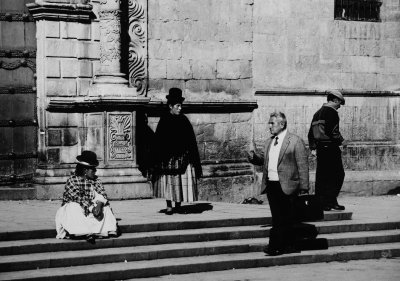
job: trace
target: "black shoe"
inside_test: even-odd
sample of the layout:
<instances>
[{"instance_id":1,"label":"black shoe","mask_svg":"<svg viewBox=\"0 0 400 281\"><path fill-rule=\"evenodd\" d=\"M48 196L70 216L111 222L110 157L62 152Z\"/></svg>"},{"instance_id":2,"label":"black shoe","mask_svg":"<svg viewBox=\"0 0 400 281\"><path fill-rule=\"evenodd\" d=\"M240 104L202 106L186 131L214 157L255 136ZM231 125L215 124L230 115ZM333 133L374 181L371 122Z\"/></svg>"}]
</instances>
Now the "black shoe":
<instances>
[{"instance_id":1,"label":"black shoe","mask_svg":"<svg viewBox=\"0 0 400 281\"><path fill-rule=\"evenodd\" d=\"M173 209L171 208L167 208L166 212L164 213L167 215L172 215L173 213Z\"/></svg>"},{"instance_id":2,"label":"black shoe","mask_svg":"<svg viewBox=\"0 0 400 281\"><path fill-rule=\"evenodd\" d=\"M331 211L332 208L329 206L324 206L323 209L325 211Z\"/></svg>"},{"instance_id":3,"label":"black shoe","mask_svg":"<svg viewBox=\"0 0 400 281\"><path fill-rule=\"evenodd\" d=\"M345 207L343 205L335 204L333 205L331 205L330 208L334 210L341 211L345 210Z\"/></svg>"},{"instance_id":4,"label":"black shoe","mask_svg":"<svg viewBox=\"0 0 400 281\"><path fill-rule=\"evenodd\" d=\"M95 238L95 236L93 235L87 235L86 237L86 241L91 244L95 244L96 243Z\"/></svg>"}]
</instances>

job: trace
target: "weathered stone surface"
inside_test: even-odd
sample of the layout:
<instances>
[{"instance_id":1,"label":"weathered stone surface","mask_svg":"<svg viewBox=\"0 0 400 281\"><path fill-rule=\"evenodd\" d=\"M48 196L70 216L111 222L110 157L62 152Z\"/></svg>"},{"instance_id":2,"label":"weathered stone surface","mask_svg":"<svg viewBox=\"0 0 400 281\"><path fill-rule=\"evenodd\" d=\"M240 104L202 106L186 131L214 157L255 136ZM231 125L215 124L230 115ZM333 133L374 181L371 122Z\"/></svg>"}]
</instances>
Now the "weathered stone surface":
<instances>
[{"instance_id":1,"label":"weathered stone surface","mask_svg":"<svg viewBox=\"0 0 400 281\"><path fill-rule=\"evenodd\" d=\"M55 79L53 80L48 80L47 83L47 95L50 96L76 96L77 90L76 80L74 79Z\"/></svg>"},{"instance_id":2,"label":"weathered stone surface","mask_svg":"<svg viewBox=\"0 0 400 281\"><path fill-rule=\"evenodd\" d=\"M193 77L190 64L191 63L187 60L168 60L167 63L167 79L189 79Z\"/></svg>"},{"instance_id":3,"label":"weathered stone surface","mask_svg":"<svg viewBox=\"0 0 400 281\"><path fill-rule=\"evenodd\" d=\"M60 61L57 59L46 59L46 77L51 78L59 78L61 75L60 65Z\"/></svg>"},{"instance_id":4,"label":"weathered stone surface","mask_svg":"<svg viewBox=\"0 0 400 281\"><path fill-rule=\"evenodd\" d=\"M214 60L192 60L191 63L192 67L193 77L195 79L215 79L216 77L217 62Z\"/></svg>"},{"instance_id":5,"label":"weathered stone surface","mask_svg":"<svg viewBox=\"0 0 400 281\"><path fill-rule=\"evenodd\" d=\"M61 146L62 144L62 139L61 130L48 130L47 133L47 145L50 146Z\"/></svg>"},{"instance_id":6,"label":"weathered stone surface","mask_svg":"<svg viewBox=\"0 0 400 281\"><path fill-rule=\"evenodd\" d=\"M45 36L48 38L59 38L60 36L60 22L54 21L45 21Z\"/></svg>"},{"instance_id":7,"label":"weathered stone surface","mask_svg":"<svg viewBox=\"0 0 400 281\"><path fill-rule=\"evenodd\" d=\"M47 112L46 121L47 119L47 127L77 127L81 125L81 114L77 113L61 113Z\"/></svg>"},{"instance_id":8,"label":"weathered stone surface","mask_svg":"<svg viewBox=\"0 0 400 281\"><path fill-rule=\"evenodd\" d=\"M78 142L78 129L76 128L66 128L61 131L63 132L62 139L62 145L65 146L72 146L77 144Z\"/></svg>"},{"instance_id":9,"label":"weathered stone surface","mask_svg":"<svg viewBox=\"0 0 400 281\"><path fill-rule=\"evenodd\" d=\"M80 65L79 64L78 60L74 59L65 59L60 61L61 63L61 73L63 78L76 78L79 74L78 70Z\"/></svg>"},{"instance_id":10,"label":"weathered stone surface","mask_svg":"<svg viewBox=\"0 0 400 281\"><path fill-rule=\"evenodd\" d=\"M90 59L99 59L100 55L100 48L99 43L95 42L92 42L78 41L77 46L77 54L76 56L81 59L85 59L83 58Z\"/></svg>"},{"instance_id":11,"label":"weathered stone surface","mask_svg":"<svg viewBox=\"0 0 400 281\"><path fill-rule=\"evenodd\" d=\"M45 48L46 56L49 57L76 57L77 49L77 42L70 40L49 39L45 42L46 46Z\"/></svg>"}]
</instances>

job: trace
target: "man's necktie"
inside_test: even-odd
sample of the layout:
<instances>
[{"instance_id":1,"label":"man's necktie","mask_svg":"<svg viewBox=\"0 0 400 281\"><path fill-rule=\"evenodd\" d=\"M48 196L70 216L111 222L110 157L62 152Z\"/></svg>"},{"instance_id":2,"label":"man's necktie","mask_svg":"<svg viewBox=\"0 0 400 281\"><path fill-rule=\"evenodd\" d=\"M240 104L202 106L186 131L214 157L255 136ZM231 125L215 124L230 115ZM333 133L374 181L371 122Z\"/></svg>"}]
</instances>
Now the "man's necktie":
<instances>
[{"instance_id":1,"label":"man's necktie","mask_svg":"<svg viewBox=\"0 0 400 281\"><path fill-rule=\"evenodd\" d=\"M274 147L275 146L278 144L278 137L275 137Z\"/></svg>"}]
</instances>

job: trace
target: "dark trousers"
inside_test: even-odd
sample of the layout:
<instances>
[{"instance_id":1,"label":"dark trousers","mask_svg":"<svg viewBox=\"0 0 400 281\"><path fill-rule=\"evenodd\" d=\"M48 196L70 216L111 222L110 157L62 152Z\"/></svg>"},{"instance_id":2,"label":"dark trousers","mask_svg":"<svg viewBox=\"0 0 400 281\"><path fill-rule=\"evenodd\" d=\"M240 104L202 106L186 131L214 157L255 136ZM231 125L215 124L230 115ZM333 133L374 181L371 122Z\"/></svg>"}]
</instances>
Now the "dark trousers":
<instances>
[{"instance_id":1,"label":"dark trousers","mask_svg":"<svg viewBox=\"0 0 400 281\"><path fill-rule=\"evenodd\" d=\"M339 194L342 187L345 175L342 162L341 153L340 147L331 145L332 146L321 146L323 145L317 147L317 162L316 175L315 192L318 197L320 197L322 204L325 205L337 204L337 198Z\"/></svg>"},{"instance_id":2,"label":"dark trousers","mask_svg":"<svg viewBox=\"0 0 400 281\"><path fill-rule=\"evenodd\" d=\"M288 247L292 246L295 239L293 229L293 224L295 223L294 214L294 205L293 203L294 199L294 195L286 195L282 190L280 183L276 181L269 181L267 184L267 196L269 203L272 216L272 228L270 233L269 246L269 250L283 250Z\"/></svg>"}]
</instances>

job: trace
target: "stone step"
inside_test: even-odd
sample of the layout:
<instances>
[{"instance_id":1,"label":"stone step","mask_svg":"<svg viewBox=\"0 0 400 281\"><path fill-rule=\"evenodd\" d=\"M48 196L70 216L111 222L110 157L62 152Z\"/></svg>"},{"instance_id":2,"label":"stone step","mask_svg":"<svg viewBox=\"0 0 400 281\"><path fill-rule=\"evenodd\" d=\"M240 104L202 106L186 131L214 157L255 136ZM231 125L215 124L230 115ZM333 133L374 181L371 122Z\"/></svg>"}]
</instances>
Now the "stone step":
<instances>
[{"instance_id":1,"label":"stone step","mask_svg":"<svg viewBox=\"0 0 400 281\"><path fill-rule=\"evenodd\" d=\"M4 241L0 242L0 255L11 255L46 252L52 252L72 250L82 250L148 245L155 245L171 243L199 242L204 241L227 240L235 239L258 238L269 236L270 226L250 225L252 226L236 226L212 228L191 229L162 231L131 233L124 234L118 238L112 239L98 239L94 245L81 240L60 240L52 238L11 241ZM400 228L400 221L386 222L382 222L360 221L356 223L352 221L323 221L314 223L320 234L346 232L372 231L379 230L387 230Z\"/></svg>"},{"instance_id":2,"label":"stone step","mask_svg":"<svg viewBox=\"0 0 400 281\"><path fill-rule=\"evenodd\" d=\"M171 274L178 274L213 271L244 268L266 267L278 265L299 264L322 262L341 261L363 259L375 259L385 257L396 257L400 256L400 242L390 243L332 247L326 250L310 251L304 251L300 253L296 253L273 257L266 255L262 252L241 253L187 257L137 261L132 261L102 264L96 264L56 268L50 268L9 272L1 273L0 280L54 280L67 281L75 279L78 280L96 281L105 280L117 280L135 278L152 277Z\"/></svg>"},{"instance_id":3,"label":"stone step","mask_svg":"<svg viewBox=\"0 0 400 281\"><path fill-rule=\"evenodd\" d=\"M148 232L153 231L178 230L188 229L209 228L232 226L255 225L271 224L271 217L244 217L240 218L220 219L209 220L211 219L203 220L200 219L196 220L182 219L178 221L174 221L168 218L161 222L128 225L120 224L122 233ZM43 229L43 230L4 232L0 232L0 241L6 241L30 239L50 238L54 238L56 234L55 229ZM351 220L352 216L352 212L336 212L332 211L330 212L325 212L323 221Z\"/></svg>"},{"instance_id":4,"label":"stone step","mask_svg":"<svg viewBox=\"0 0 400 281\"><path fill-rule=\"evenodd\" d=\"M4 256L0 261L0 271L13 271L59 267L64 267L93 264L132 261L149 260L170 258L225 254L230 253L241 253L262 251L264 246L268 243L268 238L264 237L263 238L223 240L187 243L177 243L157 245L110 248L105 248L90 250L66 251ZM327 234L318 237L328 239L329 246L340 246L400 242L400 230L385 230L377 231Z\"/></svg>"}]
</instances>

